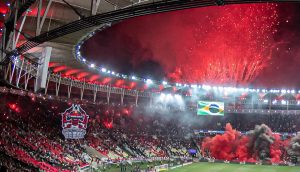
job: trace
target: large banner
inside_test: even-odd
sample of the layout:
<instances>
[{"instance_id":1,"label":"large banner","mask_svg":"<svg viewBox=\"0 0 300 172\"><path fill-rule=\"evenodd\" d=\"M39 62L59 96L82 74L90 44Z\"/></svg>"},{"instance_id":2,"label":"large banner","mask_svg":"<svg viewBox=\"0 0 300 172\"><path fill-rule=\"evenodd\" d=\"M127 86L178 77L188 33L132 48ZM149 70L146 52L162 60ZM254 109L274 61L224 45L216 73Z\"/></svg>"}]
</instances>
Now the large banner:
<instances>
[{"instance_id":1,"label":"large banner","mask_svg":"<svg viewBox=\"0 0 300 172\"><path fill-rule=\"evenodd\" d=\"M73 104L70 108L66 109L67 110L63 113L62 114L62 133L66 139L81 139L85 137L88 121L89 117L83 109L78 105Z\"/></svg>"},{"instance_id":2,"label":"large banner","mask_svg":"<svg viewBox=\"0 0 300 172\"><path fill-rule=\"evenodd\" d=\"M197 110L197 115L211 115L220 116L224 116L224 102L216 102L202 101L198 101Z\"/></svg>"}]
</instances>

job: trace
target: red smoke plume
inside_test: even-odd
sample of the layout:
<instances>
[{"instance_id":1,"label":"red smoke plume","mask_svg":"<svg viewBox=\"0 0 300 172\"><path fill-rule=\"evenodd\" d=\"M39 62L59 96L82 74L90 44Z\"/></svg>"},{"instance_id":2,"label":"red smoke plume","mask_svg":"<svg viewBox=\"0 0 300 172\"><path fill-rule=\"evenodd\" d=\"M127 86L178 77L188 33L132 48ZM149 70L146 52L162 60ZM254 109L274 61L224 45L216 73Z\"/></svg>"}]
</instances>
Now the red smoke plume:
<instances>
[{"instance_id":1,"label":"red smoke plume","mask_svg":"<svg viewBox=\"0 0 300 172\"><path fill-rule=\"evenodd\" d=\"M226 129L224 134L222 135L216 135L215 137L211 138L207 137L202 144L202 152L206 152L205 151L207 148L210 152L212 157L223 160L233 160L236 158L236 154L235 154L237 146L239 145L239 139L241 135L240 132L237 131L233 129L231 125L229 123L227 124L226 125Z\"/></svg>"},{"instance_id":2,"label":"red smoke plume","mask_svg":"<svg viewBox=\"0 0 300 172\"><path fill-rule=\"evenodd\" d=\"M233 129L231 125L227 122L225 130L225 133L221 135L217 135L211 138L207 136L202 143L202 152L204 156L209 156L205 153L207 149L210 153L210 156L216 159L223 160L230 160L228 161L237 160L243 162L256 162L258 157L257 152L250 153L248 146L250 141L250 137L246 135L242 136L239 131ZM281 141L280 136L281 135L275 134L272 136L275 138L274 142L270 146L270 161L274 163L278 163L282 161L280 156L283 154L282 149L289 144L285 141Z\"/></svg>"}]
</instances>

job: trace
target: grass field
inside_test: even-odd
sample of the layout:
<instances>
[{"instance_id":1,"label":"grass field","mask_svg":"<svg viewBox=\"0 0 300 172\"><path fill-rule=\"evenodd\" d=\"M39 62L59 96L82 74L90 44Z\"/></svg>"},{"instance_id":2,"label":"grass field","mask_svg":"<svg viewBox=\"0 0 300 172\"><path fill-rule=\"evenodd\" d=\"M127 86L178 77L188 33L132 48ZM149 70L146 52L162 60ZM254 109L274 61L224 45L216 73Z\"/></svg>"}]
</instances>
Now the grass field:
<instances>
[{"instance_id":1,"label":"grass field","mask_svg":"<svg viewBox=\"0 0 300 172\"><path fill-rule=\"evenodd\" d=\"M195 163L191 165L186 166L177 168L173 170L170 171L174 172L300 172L300 167L280 166L260 165L248 165L234 164L214 163L209 163L202 162L198 163Z\"/></svg>"}]
</instances>

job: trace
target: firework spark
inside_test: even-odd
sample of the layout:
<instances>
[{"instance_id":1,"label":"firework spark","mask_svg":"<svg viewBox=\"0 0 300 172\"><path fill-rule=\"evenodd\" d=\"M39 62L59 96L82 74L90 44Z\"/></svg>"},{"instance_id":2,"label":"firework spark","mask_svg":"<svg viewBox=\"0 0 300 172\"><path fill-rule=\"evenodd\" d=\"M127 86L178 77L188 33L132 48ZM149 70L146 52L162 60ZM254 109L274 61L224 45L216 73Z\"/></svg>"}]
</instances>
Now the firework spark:
<instances>
[{"instance_id":1,"label":"firework spark","mask_svg":"<svg viewBox=\"0 0 300 172\"><path fill-rule=\"evenodd\" d=\"M276 4L269 4L259 5L255 4L253 5L240 5L223 7L216 10L207 9L202 13L198 14L196 20L195 24L192 29L193 34L192 47L185 47L186 51L182 58L177 59L180 61L176 67L175 72L169 73L169 77L176 81L222 84L244 84L253 81L260 72L266 67L267 63L271 58L272 51L274 47L273 35L276 31L277 19Z\"/></svg>"},{"instance_id":2,"label":"firework spark","mask_svg":"<svg viewBox=\"0 0 300 172\"><path fill-rule=\"evenodd\" d=\"M150 75L156 73L164 73L166 77L175 82L223 84L239 85L248 83L254 80L259 73L267 66L272 56L273 49L276 49L276 43L273 38L278 24L278 8L276 4L247 4L243 5L231 5L219 7L209 7L192 9L139 17L124 21L103 32L92 38L88 42L85 46L86 56L93 57L97 57L100 63L108 63L124 71L123 68L131 68L129 73L139 71L140 66L142 71L152 64L156 66L160 65L161 68L150 68L146 72ZM164 71L155 71L162 68ZM101 58L99 54L106 58Z\"/></svg>"}]
</instances>

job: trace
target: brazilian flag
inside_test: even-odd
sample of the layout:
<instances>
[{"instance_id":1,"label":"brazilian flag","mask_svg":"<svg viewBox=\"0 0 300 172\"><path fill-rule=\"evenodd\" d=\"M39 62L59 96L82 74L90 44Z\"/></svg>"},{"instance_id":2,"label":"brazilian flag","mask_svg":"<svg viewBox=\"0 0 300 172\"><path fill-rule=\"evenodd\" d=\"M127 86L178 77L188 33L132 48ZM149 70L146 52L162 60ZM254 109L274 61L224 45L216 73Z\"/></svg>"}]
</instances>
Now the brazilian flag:
<instances>
[{"instance_id":1,"label":"brazilian flag","mask_svg":"<svg viewBox=\"0 0 300 172\"><path fill-rule=\"evenodd\" d=\"M198 101L197 115L209 115L224 116L224 102L214 102L202 101Z\"/></svg>"}]
</instances>

